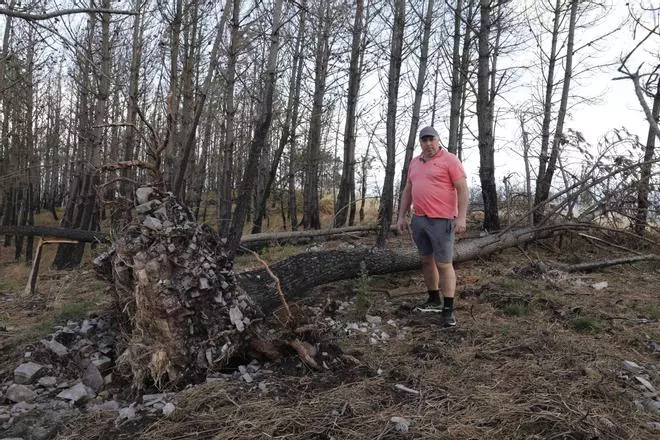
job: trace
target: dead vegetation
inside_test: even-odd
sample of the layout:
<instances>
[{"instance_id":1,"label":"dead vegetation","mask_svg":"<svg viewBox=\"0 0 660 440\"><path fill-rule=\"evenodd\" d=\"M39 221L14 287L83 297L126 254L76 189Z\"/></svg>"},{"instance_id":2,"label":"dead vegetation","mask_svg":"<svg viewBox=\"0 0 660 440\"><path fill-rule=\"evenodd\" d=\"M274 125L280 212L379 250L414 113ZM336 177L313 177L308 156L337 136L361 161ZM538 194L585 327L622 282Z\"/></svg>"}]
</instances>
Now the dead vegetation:
<instances>
[{"instance_id":1,"label":"dead vegetation","mask_svg":"<svg viewBox=\"0 0 660 440\"><path fill-rule=\"evenodd\" d=\"M422 279L416 271L397 275L373 276L366 273L360 280L339 282L317 288L316 294L292 306L300 313L326 316L341 324L318 340L334 361L315 372L294 355L268 364L263 387L240 381L211 381L178 393L175 413L159 419L146 419L116 427L114 413L87 413L67 424L58 439L138 438L143 439L233 439L256 438L321 439L409 438L422 439L650 439L656 436L646 425L659 417L634 404L643 398L643 392L635 387L633 376L621 367L624 360L658 368L658 353L647 348L649 341L660 341L660 309L656 291L660 278L660 266L656 260L609 267L596 272L571 274L553 269L553 261L570 264L614 257L611 251L596 248L582 236L568 241L538 244L521 251L513 248L483 260L464 263L459 268L458 330L441 330L435 318L411 313L411 304L423 299L423 295L405 295L405 290L418 291ZM365 315L381 317L381 328L392 337L374 344L366 333L346 331L347 323L365 321ZM402 417L409 423L407 434L391 418ZM332 303L350 303L342 310L326 306ZM657 370L650 370L652 383L658 384ZM599 291L592 286L605 282L608 286ZM397 245L408 246L405 239Z\"/></svg>"}]
</instances>

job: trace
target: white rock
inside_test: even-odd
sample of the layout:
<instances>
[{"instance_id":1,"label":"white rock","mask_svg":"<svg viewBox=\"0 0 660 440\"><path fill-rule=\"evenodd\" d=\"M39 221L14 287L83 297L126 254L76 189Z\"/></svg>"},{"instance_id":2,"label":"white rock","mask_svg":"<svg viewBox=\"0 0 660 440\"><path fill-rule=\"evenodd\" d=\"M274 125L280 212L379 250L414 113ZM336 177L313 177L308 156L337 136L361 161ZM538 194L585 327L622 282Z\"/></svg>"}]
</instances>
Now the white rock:
<instances>
[{"instance_id":1,"label":"white rock","mask_svg":"<svg viewBox=\"0 0 660 440\"><path fill-rule=\"evenodd\" d=\"M383 370L380 368L378 368L377 373L377 375L381 375L383 374Z\"/></svg>"},{"instance_id":2,"label":"white rock","mask_svg":"<svg viewBox=\"0 0 660 440\"><path fill-rule=\"evenodd\" d=\"M137 416L136 411L134 407L134 402L128 407L122 408L119 410L119 414L115 421L115 425L118 426L126 421L134 420Z\"/></svg>"},{"instance_id":3,"label":"white rock","mask_svg":"<svg viewBox=\"0 0 660 440\"><path fill-rule=\"evenodd\" d=\"M646 426L649 430L656 431L660 431L660 422L648 422L646 425Z\"/></svg>"},{"instance_id":4,"label":"white rock","mask_svg":"<svg viewBox=\"0 0 660 440\"><path fill-rule=\"evenodd\" d=\"M72 403L77 403L91 397L83 383L78 383L71 387L60 392L56 397L64 400L68 400Z\"/></svg>"},{"instance_id":5,"label":"white rock","mask_svg":"<svg viewBox=\"0 0 660 440\"><path fill-rule=\"evenodd\" d=\"M143 204L148 202L150 196L154 191L155 190L151 187L141 187L136 190L136 200L138 204Z\"/></svg>"},{"instance_id":6,"label":"white rock","mask_svg":"<svg viewBox=\"0 0 660 440\"><path fill-rule=\"evenodd\" d=\"M31 402L36 397L36 393L30 388L25 385L19 384L11 384L7 390L5 397L9 400L16 403L21 402Z\"/></svg>"},{"instance_id":7,"label":"white rock","mask_svg":"<svg viewBox=\"0 0 660 440\"><path fill-rule=\"evenodd\" d=\"M68 355L68 349L62 344L54 340L50 341L41 339L43 340L39 341L49 350L55 354L59 357L63 357Z\"/></svg>"},{"instance_id":8,"label":"white rock","mask_svg":"<svg viewBox=\"0 0 660 440\"><path fill-rule=\"evenodd\" d=\"M101 372L102 372L110 368L112 364L112 360L108 357L103 355L100 353L94 353L90 359L92 363Z\"/></svg>"},{"instance_id":9,"label":"white rock","mask_svg":"<svg viewBox=\"0 0 660 440\"><path fill-rule=\"evenodd\" d=\"M238 372L239 370L240 374L244 374L248 373L247 367L244 365L239 365L238 368Z\"/></svg>"},{"instance_id":10,"label":"white rock","mask_svg":"<svg viewBox=\"0 0 660 440\"><path fill-rule=\"evenodd\" d=\"M167 416L174 412L176 408L174 404L170 402L169 402L163 406L162 411L163 415Z\"/></svg>"},{"instance_id":11,"label":"white rock","mask_svg":"<svg viewBox=\"0 0 660 440\"><path fill-rule=\"evenodd\" d=\"M377 345L378 343L378 342L375 338L371 337L370 337L369 341L371 345Z\"/></svg>"},{"instance_id":12,"label":"white rock","mask_svg":"<svg viewBox=\"0 0 660 440\"><path fill-rule=\"evenodd\" d=\"M43 366L39 364L32 362L28 362L20 365L14 370L14 382L17 384L29 384L35 381L39 375L43 370Z\"/></svg>"},{"instance_id":13,"label":"white rock","mask_svg":"<svg viewBox=\"0 0 660 440\"><path fill-rule=\"evenodd\" d=\"M230 308L230 322L234 325L235 325L238 331L240 332L244 331L245 328L242 319L243 319L243 315L240 309L239 308L234 306Z\"/></svg>"},{"instance_id":14,"label":"white rock","mask_svg":"<svg viewBox=\"0 0 660 440\"><path fill-rule=\"evenodd\" d=\"M38 384L39 386L47 388L51 387L55 387L57 383L57 378L56 378L52 376L46 376L39 379Z\"/></svg>"},{"instance_id":15,"label":"white rock","mask_svg":"<svg viewBox=\"0 0 660 440\"><path fill-rule=\"evenodd\" d=\"M371 315L366 315L365 318L368 323L375 325L381 324L382 320L383 319L379 316Z\"/></svg>"},{"instance_id":16,"label":"white rock","mask_svg":"<svg viewBox=\"0 0 660 440\"><path fill-rule=\"evenodd\" d=\"M247 373L243 373L242 376L243 380L247 383L250 383L254 380L250 374L246 372Z\"/></svg>"},{"instance_id":17,"label":"white rock","mask_svg":"<svg viewBox=\"0 0 660 440\"><path fill-rule=\"evenodd\" d=\"M152 230L161 230L163 227L162 222L156 218L148 215L142 223L142 225Z\"/></svg>"},{"instance_id":18,"label":"white rock","mask_svg":"<svg viewBox=\"0 0 660 440\"><path fill-rule=\"evenodd\" d=\"M394 416L390 418L390 422L394 424L394 429L398 432L403 433L407 433L409 429L410 423L407 419L406 419L402 417Z\"/></svg>"},{"instance_id":19,"label":"white rock","mask_svg":"<svg viewBox=\"0 0 660 440\"><path fill-rule=\"evenodd\" d=\"M643 368L634 362L626 360L624 360L623 363L623 367L627 370L631 372L638 372L642 370L643 370Z\"/></svg>"},{"instance_id":20,"label":"white rock","mask_svg":"<svg viewBox=\"0 0 660 440\"><path fill-rule=\"evenodd\" d=\"M382 331L380 336L382 340L388 340L390 338L389 334L384 331Z\"/></svg>"},{"instance_id":21,"label":"white rock","mask_svg":"<svg viewBox=\"0 0 660 440\"><path fill-rule=\"evenodd\" d=\"M602 290L608 287L608 282L606 281L605 281L597 283L591 285L596 290Z\"/></svg>"},{"instance_id":22,"label":"white rock","mask_svg":"<svg viewBox=\"0 0 660 440\"><path fill-rule=\"evenodd\" d=\"M82 334L86 334L93 330L95 326L89 321L90 320L85 319L82 324L80 329L80 333Z\"/></svg>"},{"instance_id":23,"label":"white rock","mask_svg":"<svg viewBox=\"0 0 660 440\"><path fill-rule=\"evenodd\" d=\"M267 386L265 382L263 381L262 381L258 383L258 388L259 388L261 392L266 393L267 391Z\"/></svg>"},{"instance_id":24,"label":"white rock","mask_svg":"<svg viewBox=\"0 0 660 440\"><path fill-rule=\"evenodd\" d=\"M652 384L646 379L640 376L635 376L635 379L641 384L649 391L653 393L656 391Z\"/></svg>"},{"instance_id":25,"label":"white rock","mask_svg":"<svg viewBox=\"0 0 660 440\"><path fill-rule=\"evenodd\" d=\"M656 415L660 415L660 401L658 401L653 399L649 399L644 402L643 407L650 412L656 414Z\"/></svg>"},{"instance_id":26,"label":"white rock","mask_svg":"<svg viewBox=\"0 0 660 440\"><path fill-rule=\"evenodd\" d=\"M387 324L393 327L397 327L397 325L396 321L395 321L391 319L387 321Z\"/></svg>"}]
</instances>

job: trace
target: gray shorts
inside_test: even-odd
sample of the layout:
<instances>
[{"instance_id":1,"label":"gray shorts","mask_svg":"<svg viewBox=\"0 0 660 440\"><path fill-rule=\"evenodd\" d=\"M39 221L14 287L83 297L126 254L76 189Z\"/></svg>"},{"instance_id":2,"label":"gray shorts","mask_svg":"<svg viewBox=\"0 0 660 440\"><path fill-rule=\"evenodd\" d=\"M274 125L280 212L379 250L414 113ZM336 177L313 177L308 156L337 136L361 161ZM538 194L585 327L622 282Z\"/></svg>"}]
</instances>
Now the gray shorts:
<instances>
[{"instance_id":1,"label":"gray shorts","mask_svg":"<svg viewBox=\"0 0 660 440\"><path fill-rule=\"evenodd\" d=\"M453 256L454 234L454 219L434 218L414 215L411 224L412 236L421 256L433 255L436 262L447 263L452 262Z\"/></svg>"}]
</instances>

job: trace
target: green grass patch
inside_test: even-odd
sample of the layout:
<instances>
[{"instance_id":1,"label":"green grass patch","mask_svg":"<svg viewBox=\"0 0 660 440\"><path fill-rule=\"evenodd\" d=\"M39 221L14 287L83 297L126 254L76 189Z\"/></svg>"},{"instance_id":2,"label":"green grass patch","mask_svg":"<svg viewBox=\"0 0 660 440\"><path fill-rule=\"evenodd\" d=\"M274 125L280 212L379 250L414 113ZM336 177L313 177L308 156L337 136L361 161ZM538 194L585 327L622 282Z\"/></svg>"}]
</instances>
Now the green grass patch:
<instances>
[{"instance_id":1,"label":"green grass patch","mask_svg":"<svg viewBox=\"0 0 660 440\"><path fill-rule=\"evenodd\" d=\"M502 310L506 316L511 316L516 317L525 316L531 314L534 310L534 305L527 303L516 302L507 304Z\"/></svg>"},{"instance_id":2,"label":"green grass patch","mask_svg":"<svg viewBox=\"0 0 660 440\"><path fill-rule=\"evenodd\" d=\"M595 318L591 317L578 317L571 320L572 327L576 330L582 332L597 332L602 329L602 325Z\"/></svg>"}]
</instances>

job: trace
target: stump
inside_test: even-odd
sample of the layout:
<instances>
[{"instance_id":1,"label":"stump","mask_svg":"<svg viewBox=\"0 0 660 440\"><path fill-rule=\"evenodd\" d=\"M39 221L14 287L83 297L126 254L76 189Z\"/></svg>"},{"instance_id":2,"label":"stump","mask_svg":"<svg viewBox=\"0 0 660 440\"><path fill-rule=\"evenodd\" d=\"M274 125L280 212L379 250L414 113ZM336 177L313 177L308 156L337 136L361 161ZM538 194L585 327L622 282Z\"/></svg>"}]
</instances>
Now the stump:
<instances>
[{"instance_id":1,"label":"stump","mask_svg":"<svg viewBox=\"0 0 660 440\"><path fill-rule=\"evenodd\" d=\"M159 387L180 385L203 380L209 369L223 367L245 340L246 332L254 320L262 316L260 309L245 292L237 286L232 260L227 257L222 239L207 225L195 223L192 213L178 202L171 193L161 193L153 188L140 188L137 192L137 219L113 239L113 250L96 259L95 264L98 273L105 274L111 269L117 304L121 313L122 329L125 335L125 346L119 347L120 355L117 362L119 370L131 376L135 387L142 388L147 381L152 381Z\"/></svg>"}]
</instances>

